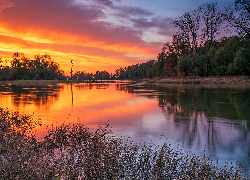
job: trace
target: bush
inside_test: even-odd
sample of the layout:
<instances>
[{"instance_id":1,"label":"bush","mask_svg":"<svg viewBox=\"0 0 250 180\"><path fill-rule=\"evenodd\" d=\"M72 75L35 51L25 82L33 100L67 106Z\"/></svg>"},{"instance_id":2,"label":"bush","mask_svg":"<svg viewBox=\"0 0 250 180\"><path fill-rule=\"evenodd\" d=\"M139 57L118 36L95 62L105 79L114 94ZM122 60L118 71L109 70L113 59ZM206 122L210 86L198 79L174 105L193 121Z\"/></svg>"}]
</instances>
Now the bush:
<instances>
[{"instance_id":1,"label":"bush","mask_svg":"<svg viewBox=\"0 0 250 180\"><path fill-rule=\"evenodd\" d=\"M193 62L189 57L185 56L181 56L177 61L177 65L176 68L180 74L184 74L186 76L190 74L190 73L193 69Z\"/></svg>"},{"instance_id":2,"label":"bush","mask_svg":"<svg viewBox=\"0 0 250 180\"><path fill-rule=\"evenodd\" d=\"M12 112L7 109L0 109L1 122L0 155L0 179L208 179L233 179L242 178L239 173L239 169L231 167L228 171L226 167L219 169L212 165L210 159L204 155L198 156L182 153L182 151L172 149L170 144L166 144L158 147L150 146L145 143L141 145L112 134L108 124L101 125L93 132L81 124L64 125L50 129L43 139L39 141L33 136L28 134L29 130L40 124L40 121L33 120L30 116L23 115L17 112Z\"/></svg>"},{"instance_id":3,"label":"bush","mask_svg":"<svg viewBox=\"0 0 250 180\"><path fill-rule=\"evenodd\" d=\"M206 68L207 68L206 66L208 58L207 55L201 55L197 53L193 53L192 56L194 68L194 73L197 75L204 77L206 74Z\"/></svg>"},{"instance_id":4,"label":"bush","mask_svg":"<svg viewBox=\"0 0 250 180\"><path fill-rule=\"evenodd\" d=\"M250 53L248 49L244 48L240 48L236 53L236 55L234 59L234 63L233 61L235 68L236 66L236 73L239 74L246 75L250 75Z\"/></svg>"}]
</instances>

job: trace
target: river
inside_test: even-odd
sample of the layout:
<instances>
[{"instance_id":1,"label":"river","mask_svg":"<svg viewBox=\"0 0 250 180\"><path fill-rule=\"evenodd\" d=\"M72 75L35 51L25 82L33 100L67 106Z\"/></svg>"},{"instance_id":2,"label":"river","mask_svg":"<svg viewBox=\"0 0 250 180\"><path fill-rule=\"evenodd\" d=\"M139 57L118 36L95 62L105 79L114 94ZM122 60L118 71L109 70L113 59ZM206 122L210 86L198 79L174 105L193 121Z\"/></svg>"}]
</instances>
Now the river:
<instances>
[{"instance_id":1,"label":"river","mask_svg":"<svg viewBox=\"0 0 250 180\"><path fill-rule=\"evenodd\" d=\"M40 85L21 85L1 84L0 89L0 99L1 107L7 107L14 111L24 112L42 120L43 126L36 130L36 136L41 139L47 130L51 125L56 126L66 123L82 123L89 127L94 129L101 123L109 123L114 133L124 136L129 137L138 142L143 141L160 145L166 142L171 143L173 148L181 148L186 151L196 154L200 154L204 152L210 154L213 158L218 159L221 166L226 162L238 163L244 166L245 170L250 171L250 87L246 85L201 85L179 84L164 84L158 85L150 84L134 83L122 81L108 83L86 83L76 84L62 83L39 86Z\"/></svg>"}]
</instances>

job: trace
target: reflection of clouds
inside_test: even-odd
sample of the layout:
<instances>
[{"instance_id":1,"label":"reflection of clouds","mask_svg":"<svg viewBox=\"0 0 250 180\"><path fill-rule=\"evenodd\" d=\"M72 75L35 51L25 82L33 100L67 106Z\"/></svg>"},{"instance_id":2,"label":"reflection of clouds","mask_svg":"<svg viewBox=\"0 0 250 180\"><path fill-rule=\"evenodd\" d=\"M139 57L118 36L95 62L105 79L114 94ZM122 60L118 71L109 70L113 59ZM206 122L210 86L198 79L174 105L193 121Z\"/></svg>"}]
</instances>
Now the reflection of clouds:
<instances>
[{"instance_id":1,"label":"reflection of clouds","mask_svg":"<svg viewBox=\"0 0 250 180\"><path fill-rule=\"evenodd\" d=\"M199 154L206 150L215 154L215 156L224 161L230 158L231 161L244 163L246 167L250 167L249 161L250 147L250 143L249 120L242 120L223 118L227 114L228 106L224 106L220 103L210 103L213 102L229 102L227 98L231 98L230 102L236 102L233 107L237 107L237 112L245 117L244 113L238 104L248 107L247 102L249 94L235 93L228 91L219 92L219 90L213 91L209 94L209 89L189 88L179 87L171 88L173 87L164 88L156 86L142 87L114 84L93 84L91 86L88 84L73 84L72 89L74 92L74 103L72 108L71 84L60 84L60 88L54 88L53 92L58 94L57 99L53 99L53 97L47 97L47 103L35 103L35 101L30 101L30 96L41 95L46 99L46 94L32 94L26 89L19 96L16 89L3 88L7 95L0 94L0 103L13 109L30 114L35 113L35 117L41 118L44 125L44 129L38 129L37 134L40 138L45 131L45 126L56 125L60 125L64 123L76 123L81 122L89 127L94 128L102 122L107 122L112 126L115 133L130 136L135 140L139 141L141 140L152 141L157 144L163 144L166 138L172 139L172 144L183 146L185 150ZM26 101L32 103L22 104L15 106L13 95L19 97L16 101ZM146 91L154 93L155 97L142 95ZM41 93L44 90L48 91L48 89L40 89ZM161 134L165 136L160 141ZM29 97L26 99L21 96ZM30 91L39 91L33 89ZM219 107L219 111L215 111ZM137 89L141 90L133 91Z\"/></svg>"},{"instance_id":2,"label":"reflection of clouds","mask_svg":"<svg viewBox=\"0 0 250 180\"><path fill-rule=\"evenodd\" d=\"M162 133L182 145L183 145L185 150L200 154L206 149L209 153L215 154L215 157L219 158L222 166L229 159L234 162L239 162L245 166L248 170L250 167L250 145L249 110L246 109L250 107L250 96L249 89L243 86L238 88L232 87L226 87L221 88L215 87L208 87L184 85L169 85L165 87L150 86L146 85L143 87L130 86L127 91L141 97L144 92L154 89L160 92L159 96L155 96L158 101L158 106L160 106L165 117L163 120L162 116L152 115L145 114L143 121L143 126L146 130L140 134L146 133L153 135L154 128L158 135Z\"/></svg>"},{"instance_id":3,"label":"reflection of clouds","mask_svg":"<svg viewBox=\"0 0 250 180\"><path fill-rule=\"evenodd\" d=\"M144 114L143 117L142 122L142 126L143 128L156 129L160 129L162 125L166 123L166 119L163 114Z\"/></svg>"},{"instance_id":4,"label":"reflection of clouds","mask_svg":"<svg viewBox=\"0 0 250 180\"><path fill-rule=\"evenodd\" d=\"M244 131L238 128L237 124L227 119L222 119L217 117L211 118L207 118L204 113L194 113L189 117L178 116L174 115L174 119L169 119L168 124L173 127L176 131L175 135L173 139L180 144L183 145L185 150L190 151L194 153L201 154L205 148L207 152L212 154L217 158L219 158L219 164L224 166L224 162L229 160L235 163L238 162L241 164L243 164L246 169L250 169L250 155L249 157L250 149L250 135L245 139ZM170 116L170 114L165 114L166 116Z\"/></svg>"}]
</instances>

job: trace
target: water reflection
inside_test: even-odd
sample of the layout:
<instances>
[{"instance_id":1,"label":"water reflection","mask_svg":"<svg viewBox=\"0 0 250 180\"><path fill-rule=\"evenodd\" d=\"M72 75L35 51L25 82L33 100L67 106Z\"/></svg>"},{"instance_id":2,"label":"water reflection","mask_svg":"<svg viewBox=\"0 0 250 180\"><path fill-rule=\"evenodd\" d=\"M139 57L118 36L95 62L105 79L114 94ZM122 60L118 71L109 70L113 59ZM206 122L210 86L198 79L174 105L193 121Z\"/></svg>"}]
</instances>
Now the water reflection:
<instances>
[{"instance_id":1,"label":"water reflection","mask_svg":"<svg viewBox=\"0 0 250 180\"><path fill-rule=\"evenodd\" d=\"M173 123L174 129L178 132L175 140L186 148L195 152L202 152L204 146L208 152L212 152L218 157L224 156L225 161L230 157L235 161L238 162L248 169L250 168L250 110L250 88L245 86L236 87L234 86L226 86L221 87L215 86L185 85L167 85L163 86L147 85L134 85L130 86L120 86L118 89L140 96L144 96L148 98L156 98L161 109L166 119L165 123L169 125Z\"/></svg>"},{"instance_id":2,"label":"water reflection","mask_svg":"<svg viewBox=\"0 0 250 180\"><path fill-rule=\"evenodd\" d=\"M117 84L117 90L125 91L140 96L144 96L148 98L157 98L159 107L163 107L163 111L168 111L169 114L176 113L180 113L184 116L190 116L193 111L198 112L203 112L208 117L217 117L239 121L237 120L247 120L248 124L250 121L250 88L246 86L241 86L237 87L231 86L226 86L221 87L215 86L210 86L206 87L198 85L169 85L165 86L147 85L132 85L128 86Z\"/></svg>"},{"instance_id":3,"label":"water reflection","mask_svg":"<svg viewBox=\"0 0 250 180\"><path fill-rule=\"evenodd\" d=\"M31 104L33 104L37 106L45 105L48 107L52 105L56 101L58 101L60 95L59 91L64 87L62 86L56 85L58 84L43 86L45 85L24 85L20 86L20 85L4 84L0 85L0 94L3 95L11 95L11 102L13 102L13 105L18 107L22 105Z\"/></svg>"},{"instance_id":4,"label":"water reflection","mask_svg":"<svg viewBox=\"0 0 250 180\"><path fill-rule=\"evenodd\" d=\"M47 85L45 86L15 86L6 84L0 86L0 100L1 106L9 107L14 110L19 110L23 112L31 114L35 112L36 117L41 118L45 127L52 124L73 123L82 122L90 127L95 127L102 121L110 123L114 130L120 134L130 136L136 140L154 141L154 143L163 143L166 138L171 138L174 146L184 146L185 150L200 154L205 150L214 154L223 162L229 159L234 162L239 162L250 170L250 88L246 86L225 86L177 85L164 85L159 86L147 84L132 84L125 82L123 83L62 84ZM41 137L46 128L38 130L37 135ZM162 136L162 140L158 139Z\"/></svg>"}]
</instances>

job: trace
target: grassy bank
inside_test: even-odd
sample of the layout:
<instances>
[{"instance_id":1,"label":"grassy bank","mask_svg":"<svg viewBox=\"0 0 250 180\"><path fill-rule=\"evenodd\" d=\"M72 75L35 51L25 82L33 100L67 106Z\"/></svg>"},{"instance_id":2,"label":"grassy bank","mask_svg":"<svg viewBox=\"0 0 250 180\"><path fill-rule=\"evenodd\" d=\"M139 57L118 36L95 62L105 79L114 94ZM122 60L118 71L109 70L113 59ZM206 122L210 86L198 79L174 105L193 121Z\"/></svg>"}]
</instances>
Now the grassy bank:
<instances>
[{"instance_id":1,"label":"grassy bank","mask_svg":"<svg viewBox=\"0 0 250 180\"><path fill-rule=\"evenodd\" d=\"M198 156L182 152L181 150L175 150L171 148L171 144L166 144L156 147L145 143L137 144L128 139L123 138L113 134L107 124L101 125L93 132L81 124L64 125L50 129L42 140L38 140L30 133L35 126L41 125L41 120L35 120L30 116L0 108L0 179L244 179L240 174L240 169L237 167L229 167L217 168L206 154Z\"/></svg>"}]
</instances>

